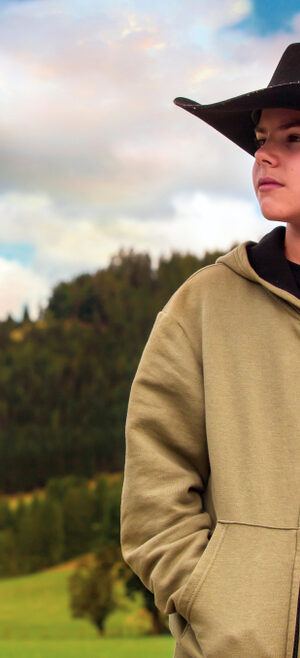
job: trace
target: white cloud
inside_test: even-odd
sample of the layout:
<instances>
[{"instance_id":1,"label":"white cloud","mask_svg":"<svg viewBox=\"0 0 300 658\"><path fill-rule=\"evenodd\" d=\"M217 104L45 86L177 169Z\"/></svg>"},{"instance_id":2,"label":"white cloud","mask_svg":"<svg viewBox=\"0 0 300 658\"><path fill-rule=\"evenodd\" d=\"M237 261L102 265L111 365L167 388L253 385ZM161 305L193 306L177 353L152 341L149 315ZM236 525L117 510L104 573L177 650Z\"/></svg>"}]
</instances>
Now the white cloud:
<instances>
[{"instance_id":1,"label":"white cloud","mask_svg":"<svg viewBox=\"0 0 300 658\"><path fill-rule=\"evenodd\" d=\"M44 279L36 273L27 268L21 266L18 262L10 261L0 258L0 320L4 320L10 314L17 319L21 319L25 303L28 307L32 319L37 318L41 307L45 305L45 301L49 295L49 287Z\"/></svg>"},{"instance_id":2,"label":"white cloud","mask_svg":"<svg viewBox=\"0 0 300 658\"><path fill-rule=\"evenodd\" d=\"M3 185L87 204L102 205L104 218L112 221L122 213L135 214L150 211L185 187L214 189L215 193L244 196L248 193L248 173L244 154L198 120L172 105L175 95L186 95L204 102L211 102L265 84L271 75L275 61L293 35L284 34L263 39L232 30L231 26L251 11L251 3L246 0L190 0L183 4L176 0L166 7L156 5L154 10L141 3L78 2L42 0L38 2L13 4L0 17L0 162ZM201 29L210 31L209 47L202 45ZM194 40L194 28L200 28L199 42Z\"/></svg>"},{"instance_id":3,"label":"white cloud","mask_svg":"<svg viewBox=\"0 0 300 658\"><path fill-rule=\"evenodd\" d=\"M208 26L210 29L215 31L222 28L236 24L250 14L252 9L252 4L251 0L216 0L208 2L205 0L187 0L184 5L184 9L190 18L192 17L195 22L199 21L203 25Z\"/></svg>"},{"instance_id":4,"label":"white cloud","mask_svg":"<svg viewBox=\"0 0 300 658\"><path fill-rule=\"evenodd\" d=\"M239 242L249 239L255 240L272 228L269 223L258 215L254 202L226 196L214 196L208 193L199 192L177 195L173 198L170 211L159 219L155 218L142 221L139 216L131 217L122 214L112 222L97 222L93 214L84 213L71 216L69 207L57 206L47 197L29 195L25 196L9 194L0 198L0 241L8 242L10 236L14 242L29 243L35 246L36 256L31 266L32 275L39 281L39 287L43 281L48 289L62 279L68 279L84 271L92 272L108 264L111 257L122 247L126 249L133 248L137 251L147 251L157 260L161 254L168 255L173 251L188 251L202 255L206 250L227 249L235 242Z\"/></svg>"},{"instance_id":5,"label":"white cloud","mask_svg":"<svg viewBox=\"0 0 300 658\"><path fill-rule=\"evenodd\" d=\"M249 240L257 240L272 227L269 222L260 217L253 202L225 197L214 198L204 193L197 193L191 196L178 196L174 201L174 221L169 228L168 242L171 248L186 250L202 254L205 250L212 251L216 249L225 250L229 249L233 243L239 243Z\"/></svg>"},{"instance_id":6,"label":"white cloud","mask_svg":"<svg viewBox=\"0 0 300 658\"><path fill-rule=\"evenodd\" d=\"M166 3L150 0L137 1L83 0L41 0L27 3L8 3L1 13L0 30L0 160L2 193L0 197L0 241L29 243L35 246L36 257L28 273L47 290L60 279L66 279L84 270L92 271L105 264L121 246L149 251L157 257L176 248L201 253L206 249L227 248L235 241L255 239L271 227L259 218L254 208L251 186L251 158L207 125L172 104L174 96L184 95L202 102L212 102L263 86L267 83L284 48L289 42L300 38L299 17L294 20L291 34L280 33L262 38L247 34L236 28L237 23L252 10L249 0L170 0Z\"/></svg>"},{"instance_id":7,"label":"white cloud","mask_svg":"<svg viewBox=\"0 0 300 658\"><path fill-rule=\"evenodd\" d=\"M137 250L150 252L156 261L162 255L168 256L174 251L189 252L201 256L207 251L222 250L227 251L235 243L239 243L249 240L257 241L275 226L260 216L254 202L225 197L214 198L203 192L180 195L173 199L173 211L169 218L164 218L160 221L151 221L143 222L125 219L119 225L117 231L119 236L123 234L122 247L133 247Z\"/></svg>"},{"instance_id":8,"label":"white cloud","mask_svg":"<svg viewBox=\"0 0 300 658\"><path fill-rule=\"evenodd\" d=\"M182 112L172 106L173 97L182 94L204 95L218 92L220 81L226 71L223 54L215 42L209 52L192 43L191 32L195 24L206 25L214 32L249 10L248 3L235 0L189 1L183 11L181 2L172 2L174 14L166 16L163 8L148 12L142 3L129 3L127 12L121 4L102 3L97 10L97 4L88 3L85 16L78 16L73 3L62 0L53 7L52 1L22 3L9 9L1 16L0 31L0 126L0 161L2 172L2 184L89 203L104 203L114 214L117 208L129 211L147 204L149 199L159 207L162 196L170 195L189 178L189 185L195 180L195 171L204 186L210 168L216 189L221 179L216 159L209 150L205 133L193 117L184 118ZM242 75L236 64L235 75ZM75 5L83 10L83 3ZM201 177L205 167L203 183Z\"/></svg>"}]
</instances>

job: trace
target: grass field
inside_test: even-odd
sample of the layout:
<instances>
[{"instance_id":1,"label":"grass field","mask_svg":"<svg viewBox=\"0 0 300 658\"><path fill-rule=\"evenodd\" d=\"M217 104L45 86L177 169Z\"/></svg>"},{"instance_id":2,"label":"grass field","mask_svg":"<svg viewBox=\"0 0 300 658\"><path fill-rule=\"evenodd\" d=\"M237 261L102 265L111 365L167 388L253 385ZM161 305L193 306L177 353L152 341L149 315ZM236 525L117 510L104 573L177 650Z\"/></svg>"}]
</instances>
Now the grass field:
<instances>
[{"instance_id":1,"label":"grass field","mask_svg":"<svg viewBox=\"0 0 300 658\"><path fill-rule=\"evenodd\" d=\"M0 640L25 640L68 639L72 640L81 639L97 639L97 630L88 620L74 619L70 616L68 604L67 580L71 572L67 570L50 570L46 572L0 581Z\"/></svg>"},{"instance_id":2,"label":"grass field","mask_svg":"<svg viewBox=\"0 0 300 658\"><path fill-rule=\"evenodd\" d=\"M170 636L136 638L103 638L99 636L95 627L88 620L74 619L70 616L68 604L67 581L71 572L68 566L64 568L55 569L33 575L0 581L0 658L98 658L160 658L172 658L174 642Z\"/></svg>"},{"instance_id":3,"label":"grass field","mask_svg":"<svg viewBox=\"0 0 300 658\"><path fill-rule=\"evenodd\" d=\"M142 658L172 658L174 644L171 638L167 637L158 637L156 638L130 639L119 639L103 638L95 640L77 641L29 641L17 642L13 640L7 641L0 641L0 658Z\"/></svg>"}]
</instances>

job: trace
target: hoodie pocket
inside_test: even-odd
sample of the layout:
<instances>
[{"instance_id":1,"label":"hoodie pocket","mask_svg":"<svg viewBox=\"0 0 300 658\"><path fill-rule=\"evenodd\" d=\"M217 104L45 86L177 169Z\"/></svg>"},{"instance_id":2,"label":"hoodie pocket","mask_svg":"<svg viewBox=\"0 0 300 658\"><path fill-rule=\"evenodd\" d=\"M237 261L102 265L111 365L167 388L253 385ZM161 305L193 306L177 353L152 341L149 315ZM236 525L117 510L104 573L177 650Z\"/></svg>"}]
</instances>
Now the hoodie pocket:
<instances>
[{"instance_id":1,"label":"hoodie pocket","mask_svg":"<svg viewBox=\"0 0 300 658\"><path fill-rule=\"evenodd\" d=\"M182 656L186 658L204 658L193 630L188 622L177 613L172 613L169 618L169 624L170 630L177 643L177 652L175 652L175 656Z\"/></svg>"},{"instance_id":2,"label":"hoodie pocket","mask_svg":"<svg viewBox=\"0 0 300 658\"><path fill-rule=\"evenodd\" d=\"M237 523L229 523L220 521L193 575L199 580L190 591L186 614L205 658L293 658L286 655L286 645L291 585L295 552L296 529L283 529Z\"/></svg>"}]
</instances>

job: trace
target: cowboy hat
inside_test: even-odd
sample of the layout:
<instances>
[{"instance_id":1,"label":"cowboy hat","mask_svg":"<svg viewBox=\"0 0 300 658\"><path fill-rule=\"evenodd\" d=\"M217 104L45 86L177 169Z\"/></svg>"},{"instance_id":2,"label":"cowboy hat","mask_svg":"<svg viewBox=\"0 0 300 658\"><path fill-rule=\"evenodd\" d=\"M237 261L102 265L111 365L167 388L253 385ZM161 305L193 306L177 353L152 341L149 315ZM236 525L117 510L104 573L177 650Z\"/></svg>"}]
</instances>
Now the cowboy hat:
<instances>
[{"instance_id":1,"label":"cowboy hat","mask_svg":"<svg viewBox=\"0 0 300 658\"><path fill-rule=\"evenodd\" d=\"M253 156L257 149L254 138L254 128L253 113L262 109L275 107L300 109L300 43L294 43L289 45L283 54L268 86L265 88L254 91L213 104L203 105L186 98L179 97L174 100L175 104L194 114L216 129Z\"/></svg>"}]
</instances>

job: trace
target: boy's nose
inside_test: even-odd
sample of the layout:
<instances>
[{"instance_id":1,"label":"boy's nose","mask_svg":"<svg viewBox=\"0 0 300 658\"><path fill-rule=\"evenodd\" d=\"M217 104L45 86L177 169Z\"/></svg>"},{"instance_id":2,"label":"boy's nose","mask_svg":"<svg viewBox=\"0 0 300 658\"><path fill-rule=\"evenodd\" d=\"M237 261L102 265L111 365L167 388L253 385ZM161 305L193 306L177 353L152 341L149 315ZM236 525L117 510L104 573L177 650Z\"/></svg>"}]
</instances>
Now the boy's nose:
<instances>
[{"instance_id":1,"label":"boy's nose","mask_svg":"<svg viewBox=\"0 0 300 658\"><path fill-rule=\"evenodd\" d=\"M254 155L256 161L260 164L268 164L272 166L276 165L278 161L278 156L275 146L268 142L266 142L258 148Z\"/></svg>"}]
</instances>

